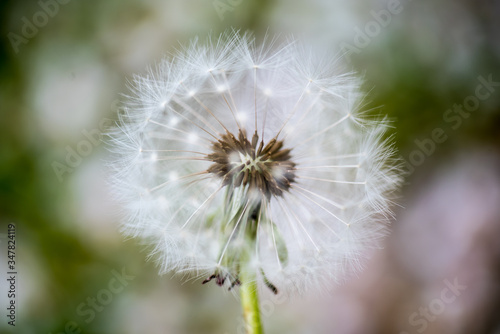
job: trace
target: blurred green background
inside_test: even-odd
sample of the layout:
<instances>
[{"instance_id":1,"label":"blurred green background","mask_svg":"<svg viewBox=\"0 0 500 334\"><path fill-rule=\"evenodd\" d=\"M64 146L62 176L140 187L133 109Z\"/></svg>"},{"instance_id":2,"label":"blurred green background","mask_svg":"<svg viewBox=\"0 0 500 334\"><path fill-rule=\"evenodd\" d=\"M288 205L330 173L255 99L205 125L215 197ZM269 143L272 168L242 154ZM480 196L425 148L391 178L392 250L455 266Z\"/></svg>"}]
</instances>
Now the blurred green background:
<instances>
[{"instance_id":1,"label":"blurred green background","mask_svg":"<svg viewBox=\"0 0 500 334\"><path fill-rule=\"evenodd\" d=\"M127 93L127 84L134 73L142 73L167 53L198 35L218 34L230 28L253 31L259 40L267 33L291 34L345 54L345 66L363 76L368 97L366 108L375 114L387 114L392 120L394 138L407 172L399 203L406 209L399 209L384 250L374 255L365 272L342 287L335 287L324 295L274 301L264 292L263 299L268 301L263 323L269 333L500 333L497 311L500 305L499 242L492 238L500 236L499 190L500 108L500 3L496 1L439 0L435 1L219 0L140 1L136 0L45 0L37 1L1 1L0 89L0 263L3 276L7 277L7 225L16 224L16 264L17 268L16 327L7 325L8 285L3 277L0 287L0 333L242 333L239 300L216 286L158 275L154 264L136 240L126 240L119 234L118 209L107 191L105 163L107 154L100 134L115 122L121 93ZM442 311L435 308L431 319L419 314L419 307L432 305L445 280L457 278L472 287Z\"/></svg>"}]
</instances>

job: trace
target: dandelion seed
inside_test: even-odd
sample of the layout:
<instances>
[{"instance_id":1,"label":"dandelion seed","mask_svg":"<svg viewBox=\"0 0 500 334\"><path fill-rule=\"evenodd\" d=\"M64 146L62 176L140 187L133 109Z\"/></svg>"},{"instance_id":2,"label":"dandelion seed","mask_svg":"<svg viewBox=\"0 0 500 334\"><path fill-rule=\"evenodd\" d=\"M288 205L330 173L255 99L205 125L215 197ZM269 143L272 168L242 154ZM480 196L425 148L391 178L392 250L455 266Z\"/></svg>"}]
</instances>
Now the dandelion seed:
<instances>
[{"instance_id":1,"label":"dandelion seed","mask_svg":"<svg viewBox=\"0 0 500 334\"><path fill-rule=\"evenodd\" d=\"M203 283L213 282L231 288L254 280L275 292L307 288L342 279L350 269L357 270L365 249L376 246L391 214L389 197L400 181L393 163L394 148L382 139L386 126L385 120L371 121L362 118L363 95L359 92L359 83L352 75L336 72L336 66L293 42L278 46L276 40L259 46L249 34L228 33L205 46L196 41L184 49L172 60L163 61L156 75L135 79L135 94L125 108L120 127L113 135L113 148L118 157L114 164L116 189L126 209L124 233L142 238L152 245L162 271L185 272L190 271L206 278ZM150 152L151 159L137 158L137 152ZM148 196L137 196L137 189L149 189Z\"/></svg>"}]
</instances>

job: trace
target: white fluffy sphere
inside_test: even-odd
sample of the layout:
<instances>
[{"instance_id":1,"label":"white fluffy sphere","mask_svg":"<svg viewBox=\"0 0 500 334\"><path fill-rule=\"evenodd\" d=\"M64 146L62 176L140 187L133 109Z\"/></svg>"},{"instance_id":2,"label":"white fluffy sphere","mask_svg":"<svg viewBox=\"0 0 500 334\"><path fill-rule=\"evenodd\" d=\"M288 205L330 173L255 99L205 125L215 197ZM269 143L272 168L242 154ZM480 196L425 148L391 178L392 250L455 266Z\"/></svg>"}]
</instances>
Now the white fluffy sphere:
<instances>
[{"instance_id":1,"label":"white fluffy sphere","mask_svg":"<svg viewBox=\"0 0 500 334\"><path fill-rule=\"evenodd\" d=\"M293 41L278 45L274 39L258 46L249 34L229 33L205 44L195 41L150 71L148 76L134 78L134 93L125 106L118 129L111 135L111 143L116 156L113 166L113 183L125 210L123 226L125 234L138 237L153 246L153 253L161 266L161 271L192 272L196 275L215 278L218 284L238 284L241 266L250 267L258 273L261 281L271 288L299 290L331 280L341 280L349 269L359 269L362 255L386 233L390 201L388 197L398 184L397 168L392 164L393 150L382 138L387 124L382 120L366 120L360 113L364 96L359 90L359 83L352 75L338 72L335 59L322 57Z\"/></svg>"}]
</instances>

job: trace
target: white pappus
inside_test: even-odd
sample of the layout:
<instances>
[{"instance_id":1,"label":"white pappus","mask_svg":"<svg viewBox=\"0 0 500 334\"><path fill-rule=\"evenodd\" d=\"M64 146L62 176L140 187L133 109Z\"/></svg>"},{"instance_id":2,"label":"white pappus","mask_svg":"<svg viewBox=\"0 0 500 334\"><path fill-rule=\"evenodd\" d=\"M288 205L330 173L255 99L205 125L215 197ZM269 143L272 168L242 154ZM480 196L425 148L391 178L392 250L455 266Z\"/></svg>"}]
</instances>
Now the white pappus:
<instances>
[{"instance_id":1,"label":"white pappus","mask_svg":"<svg viewBox=\"0 0 500 334\"><path fill-rule=\"evenodd\" d=\"M143 76L134 77L133 93L124 106L117 129L111 135L110 143L115 156L112 166L113 185L124 209L123 230L126 235L140 238L153 248L152 254L161 266L161 272L189 272L228 287L240 284L242 269L254 271L258 280L276 293L282 289L299 291L331 280L340 281L350 269L359 270L365 249L375 247L384 233L390 216L391 194L399 183L398 168L393 159L394 151L389 141L382 139L388 123L384 120L366 118L362 114L364 96L360 91L359 82L351 73L338 73L336 59L320 55L295 41L278 42L274 39L257 44L251 35L231 32L203 43L195 40Z\"/></svg>"}]
</instances>

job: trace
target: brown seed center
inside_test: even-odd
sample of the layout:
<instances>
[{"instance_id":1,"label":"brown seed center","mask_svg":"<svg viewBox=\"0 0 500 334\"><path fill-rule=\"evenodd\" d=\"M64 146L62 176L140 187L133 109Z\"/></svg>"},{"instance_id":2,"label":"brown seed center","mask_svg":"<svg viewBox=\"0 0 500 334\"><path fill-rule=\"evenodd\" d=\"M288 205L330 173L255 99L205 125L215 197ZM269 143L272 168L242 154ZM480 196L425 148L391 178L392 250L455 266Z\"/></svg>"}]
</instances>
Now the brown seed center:
<instances>
[{"instance_id":1,"label":"brown seed center","mask_svg":"<svg viewBox=\"0 0 500 334\"><path fill-rule=\"evenodd\" d=\"M212 143L212 148L213 152L206 157L214 163L209 167L208 172L215 174L222 178L225 185L236 187L248 185L249 189L257 189L268 198L272 195L281 196L284 191L288 190L295 177L295 164L291 160L290 149L283 149L283 141L279 141L275 138L272 139L264 146L262 139L259 144L259 135L255 132L250 143L245 132L240 130L237 137L228 132L221 137L218 141Z\"/></svg>"}]
</instances>

